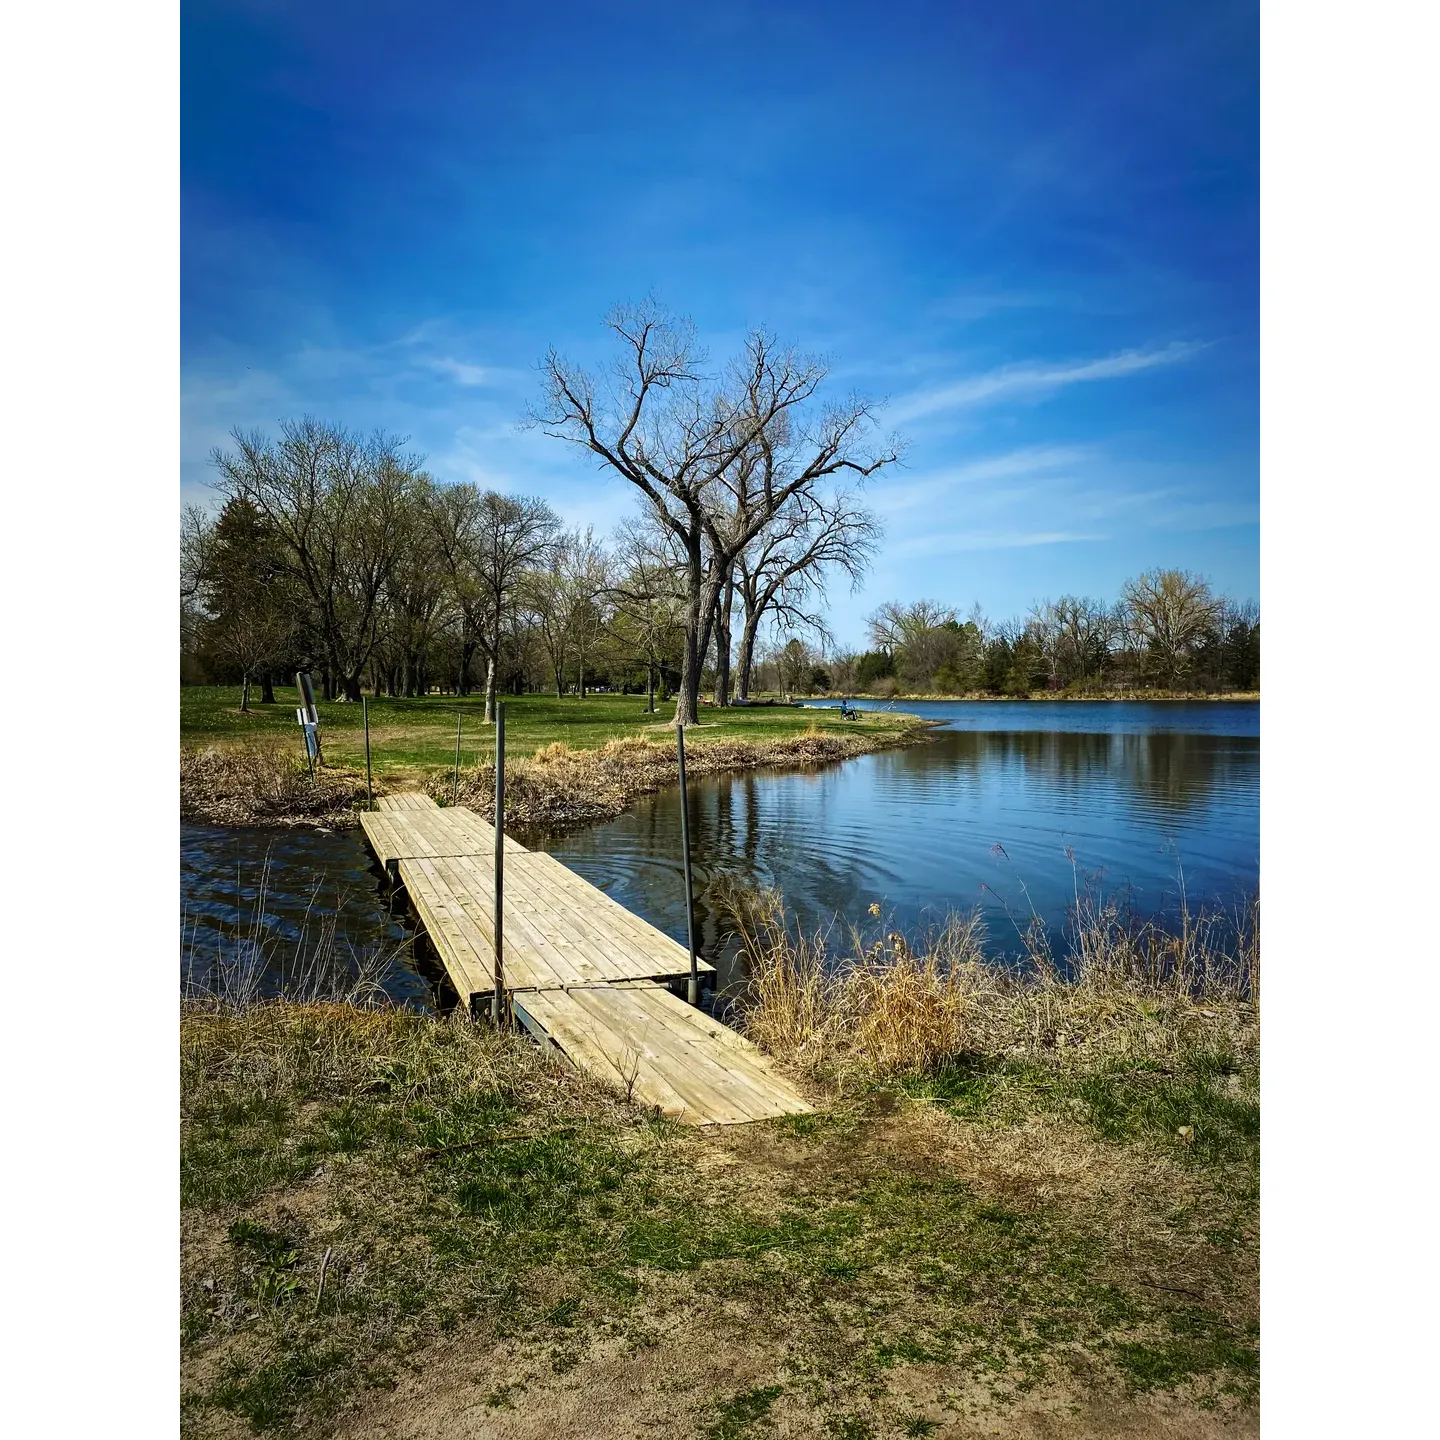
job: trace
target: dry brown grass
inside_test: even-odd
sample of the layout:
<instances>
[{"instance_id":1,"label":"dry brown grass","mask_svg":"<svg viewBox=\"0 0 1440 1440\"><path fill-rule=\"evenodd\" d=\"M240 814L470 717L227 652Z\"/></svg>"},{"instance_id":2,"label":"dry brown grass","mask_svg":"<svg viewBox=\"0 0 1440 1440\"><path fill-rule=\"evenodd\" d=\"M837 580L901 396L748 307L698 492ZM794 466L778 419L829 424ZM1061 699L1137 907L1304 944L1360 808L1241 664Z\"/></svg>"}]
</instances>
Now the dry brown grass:
<instances>
[{"instance_id":1,"label":"dry brown grass","mask_svg":"<svg viewBox=\"0 0 1440 1440\"><path fill-rule=\"evenodd\" d=\"M751 984L742 1006L744 1028L762 1047L806 1073L838 1079L922 1075L961 1055L1054 1059L1060 1053L1091 1064L1119 1057L1129 1061L1173 1059L1203 1045L1223 1045L1249 1058L1258 1051L1259 946L1257 901L1238 925L1217 914L1184 915L1175 929L1135 922L1110 900L1081 896L1072 915L1070 953L1058 961L1038 924L1026 931L1026 961L1017 967L991 962L980 916L955 917L918 950L896 931L868 940L852 931L839 948L825 934L805 935L790 923L778 895L734 892L727 899L745 945Z\"/></svg>"},{"instance_id":2,"label":"dry brown grass","mask_svg":"<svg viewBox=\"0 0 1440 1440\"><path fill-rule=\"evenodd\" d=\"M182 750L180 765L181 812L184 817L231 825L306 823L355 825L355 807L365 801L364 776L331 767L317 769L313 778L307 765L296 756L293 745L250 743Z\"/></svg>"},{"instance_id":3,"label":"dry brown grass","mask_svg":"<svg viewBox=\"0 0 1440 1440\"><path fill-rule=\"evenodd\" d=\"M678 782L678 757L673 737L663 740L629 737L613 739L596 749L574 750L561 741L540 748L532 758L508 760L506 770L506 824L515 831L549 831L606 820L620 814L636 797ZM828 734L813 728L805 734L772 740L702 739L687 731L687 774L692 777L765 768L801 768L829 764L914 739L911 732ZM457 792L452 771L436 771L427 779L426 790L441 803L460 803L490 816L494 810L494 766L485 764L461 773Z\"/></svg>"}]
</instances>

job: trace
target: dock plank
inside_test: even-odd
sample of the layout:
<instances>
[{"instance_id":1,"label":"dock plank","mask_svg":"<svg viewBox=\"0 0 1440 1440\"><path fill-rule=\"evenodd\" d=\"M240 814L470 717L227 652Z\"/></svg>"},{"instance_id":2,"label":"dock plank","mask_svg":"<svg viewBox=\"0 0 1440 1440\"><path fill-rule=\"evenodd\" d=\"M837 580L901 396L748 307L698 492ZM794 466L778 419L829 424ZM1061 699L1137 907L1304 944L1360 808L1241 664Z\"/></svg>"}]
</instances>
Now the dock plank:
<instances>
[{"instance_id":1,"label":"dock plank","mask_svg":"<svg viewBox=\"0 0 1440 1440\"><path fill-rule=\"evenodd\" d=\"M755 1066L735 1071L721 1061L734 1053L727 1047L716 1047L708 1054L686 1037L690 1007L664 989L650 990L651 1007L644 1013L635 1007L639 988L607 985L519 995L514 1000L542 1025L553 1042L580 1064L614 1083L624 1084L631 1064L636 1064L634 1096L644 1103L658 1106L665 1115L692 1124L739 1123L809 1112L812 1107L755 1051Z\"/></svg>"},{"instance_id":2,"label":"dock plank","mask_svg":"<svg viewBox=\"0 0 1440 1440\"><path fill-rule=\"evenodd\" d=\"M438 809L436 803L429 795L417 792L405 792L400 794L384 795L375 798L375 809L384 812L397 812Z\"/></svg>"},{"instance_id":3,"label":"dock plank","mask_svg":"<svg viewBox=\"0 0 1440 1440\"><path fill-rule=\"evenodd\" d=\"M492 822L465 807L437 807L432 810L400 810L361 812L360 820L367 837L380 859L386 863L413 858L440 858L461 855L494 855L494 828ZM506 836L506 856L531 853L522 844Z\"/></svg>"}]
</instances>

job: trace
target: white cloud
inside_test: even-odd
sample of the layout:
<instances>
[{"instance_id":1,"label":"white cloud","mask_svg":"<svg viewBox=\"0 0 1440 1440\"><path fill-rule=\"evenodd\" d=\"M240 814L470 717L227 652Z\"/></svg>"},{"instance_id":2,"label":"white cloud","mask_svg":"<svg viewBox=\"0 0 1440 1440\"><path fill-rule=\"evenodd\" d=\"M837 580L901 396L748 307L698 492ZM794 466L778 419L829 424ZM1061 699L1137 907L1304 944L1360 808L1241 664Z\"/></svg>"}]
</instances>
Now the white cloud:
<instances>
[{"instance_id":1,"label":"white cloud","mask_svg":"<svg viewBox=\"0 0 1440 1440\"><path fill-rule=\"evenodd\" d=\"M877 484L870 494L871 505L884 515L893 514L944 498L958 486L973 486L1002 481L1010 481L1080 465L1091 458L1091 452L1080 447L1055 445L1034 445L985 457L908 481Z\"/></svg>"},{"instance_id":2,"label":"white cloud","mask_svg":"<svg viewBox=\"0 0 1440 1440\"><path fill-rule=\"evenodd\" d=\"M893 543L886 548L886 559L932 556L979 550L1019 548L1104 539L1103 535L1091 532L1006 530L1002 531L957 531L925 534Z\"/></svg>"},{"instance_id":3,"label":"white cloud","mask_svg":"<svg viewBox=\"0 0 1440 1440\"><path fill-rule=\"evenodd\" d=\"M486 367L458 360L451 357L432 357L425 362L432 369L447 376L460 385L466 387L477 387L489 384L492 372Z\"/></svg>"},{"instance_id":4,"label":"white cloud","mask_svg":"<svg viewBox=\"0 0 1440 1440\"><path fill-rule=\"evenodd\" d=\"M1013 397L1041 397L1076 383L1118 378L1184 360L1203 347L1192 342L1174 342L1161 348L1123 351L1111 356L1066 364L1039 364L1031 362L1003 367L942 386L920 391L899 399L886 415L887 420L897 424L945 411L981 405Z\"/></svg>"}]
</instances>

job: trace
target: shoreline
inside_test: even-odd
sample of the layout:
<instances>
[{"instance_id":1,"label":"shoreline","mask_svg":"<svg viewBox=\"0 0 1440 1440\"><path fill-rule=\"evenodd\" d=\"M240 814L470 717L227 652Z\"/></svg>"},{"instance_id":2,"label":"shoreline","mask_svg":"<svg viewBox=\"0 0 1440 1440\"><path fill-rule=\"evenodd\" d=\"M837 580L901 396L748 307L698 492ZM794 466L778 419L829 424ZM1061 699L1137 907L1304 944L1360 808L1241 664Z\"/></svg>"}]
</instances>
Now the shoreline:
<instances>
[{"instance_id":1,"label":"shoreline","mask_svg":"<svg viewBox=\"0 0 1440 1440\"><path fill-rule=\"evenodd\" d=\"M1261 696L1259 691L1222 693L1156 691L1152 692L1104 692L1092 694L1069 694L1062 692L1034 691L1025 695L1007 696L984 692L972 692L960 694L916 693L897 694L891 697L849 693L810 698L810 703L821 700L875 702L883 701L939 703L972 702L1005 703L1068 702L1143 703L1260 703Z\"/></svg>"},{"instance_id":2,"label":"shoreline","mask_svg":"<svg viewBox=\"0 0 1440 1440\"><path fill-rule=\"evenodd\" d=\"M336 829L357 829L365 798L364 773L348 767L325 767L313 782L306 769L276 749L233 745L181 750L181 820L207 824L282 828L303 825ZM507 827L517 835L555 834L616 818L641 797L678 782L678 759L673 745L637 735L578 750L559 741L506 763ZM881 732L807 733L766 740L696 737L687 747L687 773L695 777L775 769L805 770L924 741L938 723L921 717L907 717L911 723ZM433 767L399 781L390 776L373 786L377 797L399 788L421 788L443 806L458 803L493 816L494 764L485 763L462 770L457 795L452 769Z\"/></svg>"}]
</instances>

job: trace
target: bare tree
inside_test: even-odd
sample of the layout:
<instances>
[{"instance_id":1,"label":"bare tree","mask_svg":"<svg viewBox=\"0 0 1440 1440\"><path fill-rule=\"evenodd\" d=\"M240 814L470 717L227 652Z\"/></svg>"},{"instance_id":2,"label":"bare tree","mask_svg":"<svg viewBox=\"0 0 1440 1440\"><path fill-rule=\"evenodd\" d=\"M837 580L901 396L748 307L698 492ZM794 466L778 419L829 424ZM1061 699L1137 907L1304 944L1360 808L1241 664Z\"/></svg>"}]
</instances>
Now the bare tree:
<instances>
[{"instance_id":1,"label":"bare tree","mask_svg":"<svg viewBox=\"0 0 1440 1440\"><path fill-rule=\"evenodd\" d=\"M800 496L738 556L736 563L737 584L745 614L737 666L737 696L748 700L755 642L761 621L767 613L775 614L783 625L825 633L820 615L802 609L806 601L817 601L823 596L827 569L839 568L851 579L852 589L859 587L882 533L874 514L860 505L852 493L841 491L832 496Z\"/></svg>"},{"instance_id":2,"label":"bare tree","mask_svg":"<svg viewBox=\"0 0 1440 1440\"><path fill-rule=\"evenodd\" d=\"M583 532L574 530L560 550L560 572L567 595L566 606L569 618L569 642L577 663L577 692L582 700L586 694L586 665L605 629L605 598L609 588L610 564L604 548L595 539L592 527Z\"/></svg>"},{"instance_id":3,"label":"bare tree","mask_svg":"<svg viewBox=\"0 0 1440 1440\"><path fill-rule=\"evenodd\" d=\"M621 650L646 668L649 713L654 713L656 687L664 661L676 652L678 639L683 635L683 600L677 567L666 553L667 532L661 531L650 521L625 525L617 534L612 579L608 593L611 638Z\"/></svg>"},{"instance_id":4,"label":"bare tree","mask_svg":"<svg viewBox=\"0 0 1440 1440\"><path fill-rule=\"evenodd\" d=\"M1188 669L1193 652L1218 618L1218 604L1207 582L1199 575L1177 570L1152 570L1125 584L1121 599L1164 684L1173 689Z\"/></svg>"},{"instance_id":5,"label":"bare tree","mask_svg":"<svg viewBox=\"0 0 1440 1440\"><path fill-rule=\"evenodd\" d=\"M585 660L598 638L604 617L598 599L607 588L607 567L602 548L594 541L593 530L577 531L562 534L550 549L546 567L528 572L524 586L524 605L533 617L553 675L557 698L563 695L566 659L574 653L579 669L578 688L584 694Z\"/></svg>"},{"instance_id":6,"label":"bare tree","mask_svg":"<svg viewBox=\"0 0 1440 1440\"><path fill-rule=\"evenodd\" d=\"M323 657L327 684L338 679L347 699L360 699L360 677L376 646L382 619L382 600L401 553L407 515L418 488L419 460L401 453L399 441L379 433L364 439L342 428L309 419L283 422L278 442L257 431L234 431L235 452L217 449L211 454L220 493L246 501L262 515L276 539L282 566L308 601L309 619Z\"/></svg>"},{"instance_id":7,"label":"bare tree","mask_svg":"<svg viewBox=\"0 0 1440 1440\"><path fill-rule=\"evenodd\" d=\"M699 371L705 360L689 321L673 319L654 303L615 309L605 321L619 343L619 359L603 381L550 350L545 359L545 409L530 416L546 433L584 448L643 493L655 518L673 534L684 560L685 638L676 723L695 722L700 673L721 591L737 556L792 498L845 471L866 477L899 457L896 444L874 451L866 446L874 422L868 402L854 398L810 415L808 408L828 373L821 362L780 346L763 331L750 334L744 354L728 366L720 381L707 381Z\"/></svg>"},{"instance_id":8,"label":"bare tree","mask_svg":"<svg viewBox=\"0 0 1440 1440\"><path fill-rule=\"evenodd\" d=\"M540 497L504 496L466 483L440 488L431 507L431 534L451 578L452 592L461 620L460 693L468 691L470 662L477 649L486 661L485 720L493 721L501 642L519 604L524 578L547 561L560 523L553 509Z\"/></svg>"}]
</instances>

